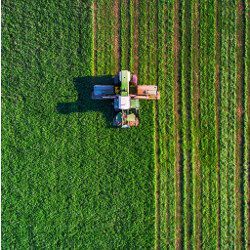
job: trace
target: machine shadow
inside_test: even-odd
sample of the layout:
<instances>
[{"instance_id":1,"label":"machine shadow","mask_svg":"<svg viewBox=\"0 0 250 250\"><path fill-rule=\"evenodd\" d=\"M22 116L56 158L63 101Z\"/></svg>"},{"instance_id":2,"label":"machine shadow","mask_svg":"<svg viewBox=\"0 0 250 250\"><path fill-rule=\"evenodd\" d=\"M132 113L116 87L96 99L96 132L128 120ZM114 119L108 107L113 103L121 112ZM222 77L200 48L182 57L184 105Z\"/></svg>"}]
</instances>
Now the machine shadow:
<instances>
[{"instance_id":1,"label":"machine shadow","mask_svg":"<svg viewBox=\"0 0 250 250\"><path fill-rule=\"evenodd\" d=\"M108 127L112 127L113 115L113 109L112 100L92 100L91 96L92 94L93 86L98 84L103 85L109 85L113 84L113 76L109 75L105 75L101 76L92 76L78 77L73 79L73 83L76 90L78 94L78 98L75 102L63 103L58 103L56 108L58 113L66 115L73 113L80 112L85 112L96 111L101 112L104 114L107 126Z\"/></svg>"}]
</instances>

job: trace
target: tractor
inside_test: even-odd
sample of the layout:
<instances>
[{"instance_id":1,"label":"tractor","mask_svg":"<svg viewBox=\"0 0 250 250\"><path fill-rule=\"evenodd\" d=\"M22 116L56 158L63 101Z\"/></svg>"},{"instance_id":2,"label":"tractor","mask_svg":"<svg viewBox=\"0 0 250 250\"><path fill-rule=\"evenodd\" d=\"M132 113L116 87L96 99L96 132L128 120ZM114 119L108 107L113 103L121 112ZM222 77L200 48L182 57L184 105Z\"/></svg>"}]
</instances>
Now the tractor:
<instances>
[{"instance_id":1,"label":"tractor","mask_svg":"<svg viewBox=\"0 0 250 250\"><path fill-rule=\"evenodd\" d=\"M127 70L121 70L114 78L114 85L95 85L92 94L92 99L99 100L113 100L113 105L115 113L113 120L113 125L116 127L128 128L139 125L139 99L152 100L157 100L160 98L160 94L158 91L158 87L154 85L138 85L136 75Z\"/></svg>"}]
</instances>

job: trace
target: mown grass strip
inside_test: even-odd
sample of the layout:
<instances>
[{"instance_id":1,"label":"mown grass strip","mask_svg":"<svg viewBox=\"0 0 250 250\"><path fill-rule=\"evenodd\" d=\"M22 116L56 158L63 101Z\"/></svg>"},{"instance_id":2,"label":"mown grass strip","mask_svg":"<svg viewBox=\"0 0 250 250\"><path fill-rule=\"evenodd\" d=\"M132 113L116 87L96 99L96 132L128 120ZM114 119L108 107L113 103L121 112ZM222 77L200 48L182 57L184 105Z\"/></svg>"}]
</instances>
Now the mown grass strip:
<instances>
[{"instance_id":1,"label":"mown grass strip","mask_svg":"<svg viewBox=\"0 0 250 250\"><path fill-rule=\"evenodd\" d=\"M175 163L174 146L174 114L173 110L174 104L173 72L174 74L173 61L173 2L168 0L166 4L164 1L159 1L158 4L158 84L161 94L161 99L159 102L159 111L158 115L159 123L159 153L160 175L160 246L163 250L168 247L174 247L175 243L175 195L174 178L175 174L173 168Z\"/></svg>"},{"instance_id":2,"label":"mown grass strip","mask_svg":"<svg viewBox=\"0 0 250 250\"><path fill-rule=\"evenodd\" d=\"M134 46L133 51L133 58L134 56L133 65L133 71L136 73L138 73L138 66L139 62L138 57L138 43L139 43L138 39L139 27L138 28L139 19L138 21L139 15L139 0L134 0L130 2L133 2L134 9L133 14L134 12L133 21L133 33L131 35L131 40L132 38L134 42L133 43Z\"/></svg>"},{"instance_id":3,"label":"mown grass strip","mask_svg":"<svg viewBox=\"0 0 250 250\"><path fill-rule=\"evenodd\" d=\"M227 8L222 7L221 10L221 62L220 69L221 73L220 96L220 155L219 160L220 158L220 195L221 193L220 202L220 246L228 249L228 234L227 236L228 228L228 213L227 206L228 208L227 189L227 150L228 138L226 134L228 129L228 125L227 116L229 99L227 90L228 78L227 62L228 60L228 32L227 27L228 13Z\"/></svg>"},{"instance_id":4,"label":"mown grass strip","mask_svg":"<svg viewBox=\"0 0 250 250\"><path fill-rule=\"evenodd\" d=\"M158 63L157 62L158 37L154 37L158 32L157 5L157 1L155 0L148 3L148 11L149 15L148 20L148 51L149 55L148 66L148 79L151 84L157 84L158 77L157 72ZM160 175L159 152L159 125L158 112L159 114L158 106L158 102L154 101L153 107L154 117L154 140L155 174L155 249L160 249L160 220L161 222L160 215Z\"/></svg>"},{"instance_id":5,"label":"mown grass strip","mask_svg":"<svg viewBox=\"0 0 250 250\"><path fill-rule=\"evenodd\" d=\"M168 76L166 80L164 78L166 89L166 106L165 104L166 112L166 122L167 124L166 129L167 141L166 139L167 161L167 189L164 195L167 200L167 229L166 227L167 235L167 246L173 249L175 242L175 230L176 226L175 215L175 206L176 202L175 191L175 187L173 184L175 180L175 172L173 171L175 164L175 150L174 127L174 51L173 47L174 41L174 4L172 0L166 2L166 28L167 32L165 36L166 52L166 62L165 66L166 70L166 76Z\"/></svg>"},{"instance_id":6,"label":"mown grass strip","mask_svg":"<svg viewBox=\"0 0 250 250\"><path fill-rule=\"evenodd\" d=\"M121 23L120 10L120 0L114 0L114 20L113 24L114 30L113 29L114 37L114 60L116 74L121 68L121 47L120 49L121 43L120 28Z\"/></svg>"},{"instance_id":7,"label":"mown grass strip","mask_svg":"<svg viewBox=\"0 0 250 250\"><path fill-rule=\"evenodd\" d=\"M214 10L214 1L210 1L208 0L201 5L200 20L200 49L201 53L200 70L201 74L200 81L201 113L201 121L200 119L201 131L200 156L202 169L202 244L207 247L216 248L218 240L217 231L217 227L218 223L217 218L217 206L218 202L217 191L217 177L216 168L217 156L215 122L215 90L214 77L215 73L214 70L215 66L214 45L215 33Z\"/></svg>"},{"instance_id":8,"label":"mown grass strip","mask_svg":"<svg viewBox=\"0 0 250 250\"><path fill-rule=\"evenodd\" d=\"M221 239L220 243L222 247L228 247L233 248L235 244L235 188L234 182L235 180L235 160L236 150L235 146L236 132L236 110L237 106L236 99L235 65L235 47L236 43L235 30L235 2L228 1L225 8L222 9L222 33L221 42L222 46L221 51L221 94L220 98L221 102L220 123L221 127L220 136L220 147L221 145L220 154L220 172L221 196L220 200L221 204L220 210L221 214Z\"/></svg>"},{"instance_id":9,"label":"mown grass strip","mask_svg":"<svg viewBox=\"0 0 250 250\"><path fill-rule=\"evenodd\" d=\"M129 67L134 73L134 53L133 55L134 49L134 24L134 10L135 12L134 6L134 2L133 0L129 0Z\"/></svg>"},{"instance_id":10,"label":"mown grass strip","mask_svg":"<svg viewBox=\"0 0 250 250\"><path fill-rule=\"evenodd\" d=\"M191 28L191 84L190 82L192 99L191 97L192 112L191 115L192 117L191 121L192 137L192 151L191 158L192 156L193 176L193 210L193 231L194 229L193 245L197 248L201 248L202 237L201 222L202 218L201 213L201 203L202 197L201 180L201 167L199 154L200 134L200 88L199 84L200 78L199 65L200 61L199 57L200 53L199 46L200 41L199 26L199 22L200 18L199 13L199 6L200 0L193 0L191 7L191 17L192 21Z\"/></svg>"},{"instance_id":11,"label":"mown grass strip","mask_svg":"<svg viewBox=\"0 0 250 250\"><path fill-rule=\"evenodd\" d=\"M184 187L183 190L184 224L184 247L188 249L191 247L193 238L193 226L192 221L193 211L193 205L192 201L193 197L192 180L191 150L191 85L191 35L190 37L191 29L191 0L187 0L182 2L182 40L181 63L181 93L182 99L181 101L182 117L183 153L183 175L184 173L183 182Z\"/></svg>"},{"instance_id":12,"label":"mown grass strip","mask_svg":"<svg viewBox=\"0 0 250 250\"><path fill-rule=\"evenodd\" d=\"M97 42L96 44L97 38L96 40L97 33L96 35L97 29L97 2L94 0L93 1L92 10L92 15L93 17L92 21L93 33L92 40L93 48L92 50L94 54L93 57L94 57L93 68L94 66L93 72L95 76L96 73L97 57L97 51L96 53L97 47Z\"/></svg>"},{"instance_id":13,"label":"mown grass strip","mask_svg":"<svg viewBox=\"0 0 250 250\"><path fill-rule=\"evenodd\" d=\"M130 38L129 31L130 22L129 13L129 0L124 0L126 1L121 1L120 9L121 17L121 31L120 29L121 35L121 67L124 69L128 69L129 65L129 53L130 49L129 45L130 41L129 36Z\"/></svg>"},{"instance_id":14,"label":"mown grass strip","mask_svg":"<svg viewBox=\"0 0 250 250\"><path fill-rule=\"evenodd\" d=\"M164 5L163 1L159 1L158 4L158 39L157 37L158 43L157 53L158 55L158 64L157 73L158 77L157 81L160 92L165 94L161 94L161 99L158 106L159 112L158 111L159 127L159 155L160 177L160 222L160 248L166 249L167 237L167 197L166 193L167 187L167 168L166 170L167 162L166 155L167 151L165 143L167 139L166 136L166 106L165 108L166 102L166 88L164 78L166 73L165 66L166 55L165 34L165 28L166 30L165 24L166 8Z\"/></svg>"}]
</instances>

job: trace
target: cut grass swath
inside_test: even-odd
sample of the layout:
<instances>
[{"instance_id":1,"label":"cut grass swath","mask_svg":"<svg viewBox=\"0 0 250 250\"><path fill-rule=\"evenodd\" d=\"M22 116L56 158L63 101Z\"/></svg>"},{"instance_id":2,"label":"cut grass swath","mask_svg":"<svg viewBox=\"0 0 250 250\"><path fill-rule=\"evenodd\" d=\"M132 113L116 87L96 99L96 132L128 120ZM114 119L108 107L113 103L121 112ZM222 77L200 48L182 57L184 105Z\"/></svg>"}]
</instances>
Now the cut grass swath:
<instances>
[{"instance_id":1,"label":"cut grass swath","mask_svg":"<svg viewBox=\"0 0 250 250\"><path fill-rule=\"evenodd\" d=\"M192 200L193 196L192 181L191 151L191 130L190 132L191 124L191 77L190 73L191 67L190 68L191 62L191 35L190 37L191 29L191 0L186 0L182 2L182 36L181 67L181 92L182 101L181 99L182 119L182 131L183 139L182 143L183 149L183 189L184 225L184 243L185 247L189 249L192 245L193 229L192 221L193 211Z\"/></svg>"},{"instance_id":2,"label":"cut grass swath","mask_svg":"<svg viewBox=\"0 0 250 250\"><path fill-rule=\"evenodd\" d=\"M128 1L129 0L124 0L126 1L121 1L121 11L120 9L121 15L121 31L120 29L121 35L121 65L122 69L128 69L129 65L129 61L130 61L129 57L130 49L130 36L129 32L130 26L130 18L128 9L130 8Z\"/></svg>"},{"instance_id":3,"label":"cut grass swath","mask_svg":"<svg viewBox=\"0 0 250 250\"><path fill-rule=\"evenodd\" d=\"M201 202L202 198L201 187L201 167L199 154L200 134L200 88L199 84L200 79L199 64L199 56L200 52L199 47L200 40L199 29L199 19L200 21L199 12L199 0L194 0L191 5L191 12L192 10L191 19L192 20L191 27L191 84L191 93L192 97L191 100L192 109L191 118L192 124L191 123L192 134L192 152L191 157L192 155L193 177L192 175L193 181L193 228L194 232L193 245L197 248L201 248L201 239L202 235L201 226L201 222L202 218L201 213Z\"/></svg>"},{"instance_id":4,"label":"cut grass swath","mask_svg":"<svg viewBox=\"0 0 250 250\"><path fill-rule=\"evenodd\" d=\"M228 15L227 8L221 8L221 52L221 67L220 71L221 73L220 96L221 103L220 104L220 165L220 195L221 193L220 202L221 202L220 207L220 246L227 248L228 246L228 240L227 236L228 228L228 213L227 209L228 205L227 192L227 143L228 145L227 138L228 124L227 117L228 103L229 101L227 89L228 79L228 72L227 68L228 54L227 55L228 47L228 36L227 25Z\"/></svg>"},{"instance_id":5,"label":"cut grass swath","mask_svg":"<svg viewBox=\"0 0 250 250\"><path fill-rule=\"evenodd\" d=\"M173 170L175 165L175 150L174 127L174 53L173 49L174 21L174 4L172 0L166 2L166 11L167 15L166 26L167 33L165 37L164 37L166 45L166 57L167 57L165 66L167 79L165 80L166 96L166 104L164 105L166 110L166 119L167 123L166 128L166 136L167 160L166 162L167 164L166 168L167 172L167 189L165 193L163 193L165 198L167 201L167 229L166 227L167 235L167 246L174 247L175 241L175 230L176 226L175 215L175 206L176 202L174 181L175 179L175 174Z\"/></svg>"},{"instance_id":6,"label":"cut grass swath","mask_svg":"<svg viewBox=\"0 0 250 250\"><path fill-rule=\"evenodd\" d=\"M202 243L207 247L216 248L218 239L216 228L217 228L217 205L218 201L217 194L217 179L216 168L217 156L215 122L215 101L214 70L215 66L214 45L215 30L214 13L214 1L207 1L201 5L200 20L200 86L201 108L200 133L201 131L200 155L202 171Z\"/></svg>"},{"instance_id":7,"label":"cut grass swath","mask_svg":"<svg viewBox=\"0 0 250 250\"><path fill-rule=\"evenodd\" d=\"M174 136L173 95L174 90L173 87L173 41L173 5L172 1L168 1L165 5L165 1L159 1L158 4L158 86L162 94L159 103L159 143L160 177L160 222L161 242L160 247L164 249L168 247L174 247L175 243L175 188L173 184L174 182Z\"/></svg>"},{"instance_id":8,"label":"cut grass swath","mask_svg":"<svg viewBox=\"0 0 250 250\"><path fill-rule=\"evenodd\" d=\"M150 83L157 85L158 76L157 75L157 59L158 39L154 35L158 33L158 29L157 8L158 6L156 1L151 1L148 5L148 11L149 15L148 22L148 52L149 56L148 65L148 78ZM159 126L158 111L159 113L158 106L158 102L154 102L153 106L154 118L154 133L155 165L155 248L159 250L160 244L160 220L161 222L160 215L160 175L159 152Z\"/></svg>"},{"instance_id":9,"label":"cut grass swath","mask_svg":"<svg viewBox=\"0 0 250 250\"><path fill-rule=\"evenodd\" d=\"M165 107L166 99L165 95L161 96L161 100L158 105L159 133L159 166L160 176L159 174L160 179L159 183L160 187L159 186L160 192L159 202L160 208L160 248L166 248L167 238L167 234L166 230L167 224L167 208L166 191L167 187L166 156L166 144L165 146L166 138L166 127L165 123L166 117L166 109ZM157 64L158 86L160 91L166 93L164 78L166 72L165 69L166 51L164 31L165 29L165 14L166 9L163 2L159 0L158 5L158 38L157 36L158 44L158 66Z\"/></svg>"}]
</instances>

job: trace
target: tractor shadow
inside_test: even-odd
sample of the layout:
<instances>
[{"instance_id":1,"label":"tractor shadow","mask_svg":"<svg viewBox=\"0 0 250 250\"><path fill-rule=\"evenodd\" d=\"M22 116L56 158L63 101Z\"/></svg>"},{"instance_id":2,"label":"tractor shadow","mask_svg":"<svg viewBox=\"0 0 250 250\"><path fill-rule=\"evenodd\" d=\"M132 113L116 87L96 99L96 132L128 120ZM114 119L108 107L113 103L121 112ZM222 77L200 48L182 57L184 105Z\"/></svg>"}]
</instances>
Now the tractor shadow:
<instances>
[{"instance_id":1,"label":"tractor shadow","mask_svg":"<svg viewBox=\"0 0 250 250\"><path fill-rule=\"evenodd\" d=\"M92 94L94 84L95 85L109 85L113 84L113 79L111 75L105 75L103 76L92 76L78 77L73 79L73 83L76 90L78 94L78 98L75 102L63 103L58 103L56 108L58 113L62 114L67 115L74 113L91 112L101 112L104 114L107 125L107 127L112 127L113 116L114 112L113 109L112 100L92 100L91 96Z\"/></svg>"}]
</instances>

